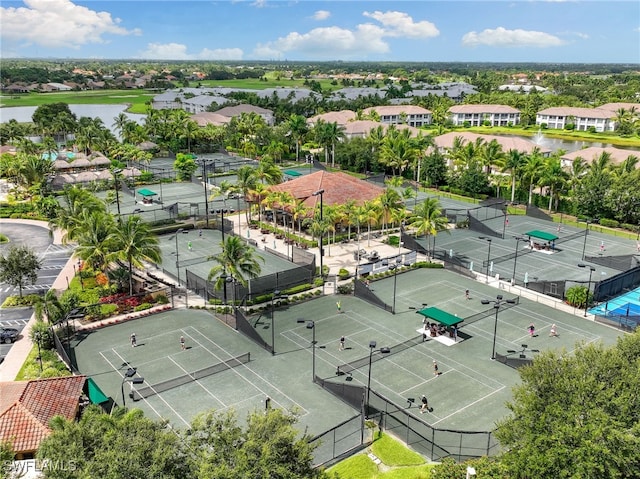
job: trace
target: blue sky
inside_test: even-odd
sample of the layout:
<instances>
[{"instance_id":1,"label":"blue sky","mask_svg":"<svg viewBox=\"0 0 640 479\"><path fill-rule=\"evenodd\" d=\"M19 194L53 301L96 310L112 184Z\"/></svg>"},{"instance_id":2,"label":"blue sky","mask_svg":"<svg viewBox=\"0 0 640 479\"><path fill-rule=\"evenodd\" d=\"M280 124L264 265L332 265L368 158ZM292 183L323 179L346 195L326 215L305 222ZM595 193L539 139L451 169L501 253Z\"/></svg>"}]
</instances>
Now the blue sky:
<instances>
[{"instance_id":1,"label":"blue sky","mask_svg":"<svg viewBox=\"0 0 640 479\"><path fill-rule=\"evenodd\" d=\"M489 1L425 0L395 1L336 0L332 1L242 0L219 1L131 0L92 1L52 0L3 1L0 10L1 57L185 60L402 61L622 63L640 63L640 2L636 0L612 1L535 0Z\"/></svg>"}]
</instances>

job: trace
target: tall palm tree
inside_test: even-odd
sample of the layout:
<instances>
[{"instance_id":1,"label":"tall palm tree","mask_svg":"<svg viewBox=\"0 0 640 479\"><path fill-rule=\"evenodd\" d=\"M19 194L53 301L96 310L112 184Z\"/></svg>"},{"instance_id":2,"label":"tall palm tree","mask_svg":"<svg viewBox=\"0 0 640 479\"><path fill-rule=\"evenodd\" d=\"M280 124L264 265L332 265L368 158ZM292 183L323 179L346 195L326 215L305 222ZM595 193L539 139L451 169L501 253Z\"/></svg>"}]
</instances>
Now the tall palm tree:
<instances>
[{"instance_id":1,"label":"tall palm tree","mask_svg":"<svg viewBox=\"0 0 640 479\"><path fill-rule=\"evenodd\" d=\"M544 171L545 161L538 147L534 147L531 153L526 158L522 170L523 178L529 186L528 205L532 205L533 194L533 190L541 176L542 172Z\"/></svg>"},{"instance_id":2,"label":"tall palm tree","mask_svg":"<svg viewBox=\"0 0 640 479\"><path fill-rule=\"evenodd\" d=\"M400 194L393 188L386 188L382 195L376 199L376 203L379 205L381 212L381 217L383 224L383 234L386 229L387 224L392 216L392 212L404 207Z\"/></svg>"},{"instance_id":3,"label":"tall palm tree","mask_svg":"<svg viewBox=\"0 0 640 479\"><path fill-rule=\"evenodd\" d=\"M511 203L515 202L515 198L516 182L520 171L525 162L525 156L519 151L514 149L510 149L504 159L502 164L501 172L509 171L511 179Z\"/></svg>"},{"instance_id":4,"label":"tall palm tree","mask_svg":"<svg viewBox=\"0 0 640 479\"><path fill-rule=\"evenodd\" d=\"M62 241L64 245L69 241L73 241L83 228L83 211L96 211L107 212L106 204L85 189L77 186L68 187L63 190L62 199L56 216L49 221L49 225L52 230L59 230L63 231Z\"/></svg>"},{"instance_id":5,"label":"tall palm tree","mask_svg":"<svg viewBox=\"0 0 640 479\"><path fill-rule=\"evenodd\" d=\"M359 213L358 218L359 219L358 228L360 228L360 224L367 224L368 240L368 247L370 247L371 231L371 227L378 224L382 215L382 210L377 201L370 201L364 203Z\"/></svg>"},{"instance_id":6,"label":"tall palm tree","mask_svg":"<svg viewBox=\"0 0 640 479\"><path fill-rule=\"evenodd\" d=\"M225 275L230 274L244 286L247 286L248 280L259 276L261 272L261 267L257 259L264 261L264 258L256 255L254 249L237 236L228 236L221 245L221 252L211 257L211 259L218 264L212 267L208 275L208 280L213 280L215 277L215 288L219 290L224 288L226 279Z\"/></svg>"},{"instance_id":7,"label":"tall palm tree","mask_svg":"<svg viewBox=\"0 0 640 479\"><path fill-rule=\"evenodd\" d=\"M296 222L298 225L298 231L301 235L302 220L306 217L309 210L308 209L301 200L297 200L293 206L291 206L290 213L292 218L292 222Z\"/></svg>"},{"instance_id":8,"label":"tall palm tree","mask_svg":"<svg viewBox=\"0 0 640 479\"><path fill-rule=\"evenodd\" d=\"M49 289L44 295L38 298L34 306L34 310L35 316L38 321L43 321L44 319L51 324L55 324L61 320L64 316L65 311L63 306L58 299L55 289Z\"/></svg>"},{"instance_id":9,"label":"tall palm tree","mask_svg":"<svg viewBox=\"0 0 640 479\"><path fill-rule=\"evenodd\" d=\"M341 205L342 217L347 224L348 228L348 237L351 238L351 227L355 222L357 210L357 205L354 199L348 199L345 203Z\"/></svg>"},{"instance_id":10,"label":"tall palm tree","mask_svg":"<svg viewBox=\"0 0 640 479\"><path fill-rule=\"evenodd\" d=\"M548 208L551 212L554 198L557 210L560 195L567 185L567 180L568 176L562 167L560 157L564 154L563 150L560 150L546 160L544 169L541 175L541 186L546 186L549 190L549 203Z\"/></svg>"},{"instance_id":11,"label":"tall palm tree","mask_svg":"<svg viewBox=\"0 0 640 479\"><path fill-rule=\"evenodd\" d=\"M571 195L574 196L578 185L581 179L584 175L588 173L589 167L583 157L578 156L573 160L569 169L568 176L569 176L568 181Z\"/></svg>"},{"instance_id":12,"label":"tall palm tree","mask_svg":"<svg viewBox=\"0 0 640 479\"><path fill-rule=\"evenodd\" d=\"M481 163L485 168L486 173L489 174L491 170L492 166L496 166L502 163L503 159L505 158L505 154L502 149L502 147L497 140L493 139L488 143L484 144L480 150L479 157Z\"/></svg>"},{"instance_id":13,"label":"tall palm tree","mask_svg":"<svg viewBox=\"0 0 640 479\"><path fill-rule=\"evenodd\" d=\"M264 159L259 162L257 167L254 171L255 176L259 180L264 184L265 183L272 185L278 184L282 182L283 175L281 170L271 161Z\"/></svg>"},{"instance_id":14,"label":"tall palm tree","mask_svg":"<svg viewBox=\"0 0 640 479\"><path fill-rule=\"evenodd\" d=\"M113 215L108 214L99 210L95 211L91 210L84 210L81 215L81 224L78 232L75 236L78 246L75 251L76 255L87 263L92 268L96 270L104 270L108 265L110 256L113 252L113 238L112 234L116 226Z\"/></svg>"},{"instance_id":15,"label":"tall palm tree","mask_svg":"<svg viewBox=\"0 0 640 479\"><path fill-rule=\"evenodd\" d=\"M443 216L439 201L435 198L427 198L417 206L413 214L410 224L416 231L417 235L424 235L427 241L428 250L430 250L430 246L429 236L435 236L440 231L448 231L448 222L447 217Z\"/></svg>"},{"instance_id":16,"label":"tall palm tree","mask_svg":"<svg viewBox=\"0 0 640 479\"><path fill-rule=\"evenodd\" d=\"M162 262L162 255L158 243L158 239L147 224L138 215L133 215L118 224L118 227L113 229L110 240L113 243L114 251L110 256L114 259L126 262L129 273L129 294L133 295L133 267L143 268L143 261L150 261L158 264Z\"/></svg>"},{"instance_id":17,"label":"tall palm tree","mask_svg":"<svg viewBox=\"0 0 640 479\"><path fill-rule=\"evenodd\" d=\"M255 188L257 183L257 179L254 168L248 165L244 165L239 168L236 173L237 180L236 183L237 188L242 192L242 196L247 200L251 199L250 198L249 192ZM247 222L250 223L250 208L246 211L247 218ZM260 201L258 199L258 204Z\"/></svg>"},{"instance_id":18,"label":"tall palm tree","mask_svg":"<svg viewBox=\"0 0 640 479\"><path fill-rule=\"evenodd\" d=\"M287 121L288 130L289 130L291 138L295 141L296 161L299 161L299 151L304 137L308 131L308 126L306 122L306 118L302 115L292 114Z\"/></svg>"}]
</instances>

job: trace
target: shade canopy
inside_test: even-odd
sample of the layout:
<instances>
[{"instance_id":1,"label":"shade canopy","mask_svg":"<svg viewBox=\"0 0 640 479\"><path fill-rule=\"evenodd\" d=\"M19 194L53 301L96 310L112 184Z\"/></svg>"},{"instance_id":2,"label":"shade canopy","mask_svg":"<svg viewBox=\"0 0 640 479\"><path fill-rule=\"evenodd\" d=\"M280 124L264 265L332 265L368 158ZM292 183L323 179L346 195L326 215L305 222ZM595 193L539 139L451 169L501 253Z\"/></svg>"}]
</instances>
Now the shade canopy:
<instances>
[{"instance_id":1,"label":"shade canopy","mask_svg":"<svg viewBox=\"0 0 640 479\"><path fill-rule=\"evenodd\" d=\"M153 190L145 189L141 189L137 191L141 196L145 197L149 197L157 195L157 193L152 191Z\"/></svg>"},{"instance_id":2,"label":"shade canopy","mask_svg":"<svg viewBox=\"0 0 640 479\"><path fill-rule=\"evenodd\" d=\"M542 231L536 230L535 230L525 233L527 236L540 239L546 241L554 241L558 239L558 236Z\"/></svg>"},{"instance_id":3,"label":"shade canopy","mask_svg":"<svg viewBox=\"0 0 640 479\"><path fill-rule=\"evenodd\" d=\"M435 321L446 326L451 326L455 325L464 321L464 319L446 312L435 307L428 307L416 312L419 314Z\"/></svg>"},{"instance_id":4,"label":"shade canopy","mask_svg":"<svg viewBox=\"0 0 640 479\"><path fill-rule=\"evenodd\" d=\"M302 176L302 173L299 172L294 170L285 170L283 173L286 175L294 177Z\"/></svg>"},{"instance_id":5,"label":"shade canopy","mask_svg":"<svg viewBox=\"0 0 640 479\"><path fill-rule=\"evenodd\" d=\"M88 394L90 401L94 404L100 404L109 400L109 398L103 393L99 387L92 378L87 378L87 386Z\"/></svg>"}]
</instances>

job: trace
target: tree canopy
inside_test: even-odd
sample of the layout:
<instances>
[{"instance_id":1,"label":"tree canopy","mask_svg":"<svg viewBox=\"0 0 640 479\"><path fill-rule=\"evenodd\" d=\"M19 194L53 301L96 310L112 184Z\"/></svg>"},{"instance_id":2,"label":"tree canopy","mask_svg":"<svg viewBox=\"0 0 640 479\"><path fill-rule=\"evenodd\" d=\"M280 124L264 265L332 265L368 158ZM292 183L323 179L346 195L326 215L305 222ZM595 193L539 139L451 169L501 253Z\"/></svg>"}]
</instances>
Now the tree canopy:
<instances>
[{"instance_id":1,"label":"tree canopy","mask_svg":"<svg viewBox=\"0 0 640 479\"><path fill-rule=\"evenodd\" d=\"M616 346L608 348L598 344L584 345L573 354L552 352L546 352L537 357L531 366L521 369L522 384L515 388L513 401L507 404L512 414L498 425L497 437L507 450L501 459L512 478L596 478L600 479L636 477L640 467L640 331L619 339Z\"/></svg>"},{"instance_id":2,"label":"tree canopy","mask_svg":"<svg viewBox=\"0 0 640 479\"><path fill-rule=\"evenodd\" d=\"M38 278L38 272L42 266L42 262L34 251L26 246L12 246L6 255L0 255L0 281L5 282L15 287L19 287L19 293L21 298L23 287L29 282L34 285Z\"/></svg>"}]
</instances>

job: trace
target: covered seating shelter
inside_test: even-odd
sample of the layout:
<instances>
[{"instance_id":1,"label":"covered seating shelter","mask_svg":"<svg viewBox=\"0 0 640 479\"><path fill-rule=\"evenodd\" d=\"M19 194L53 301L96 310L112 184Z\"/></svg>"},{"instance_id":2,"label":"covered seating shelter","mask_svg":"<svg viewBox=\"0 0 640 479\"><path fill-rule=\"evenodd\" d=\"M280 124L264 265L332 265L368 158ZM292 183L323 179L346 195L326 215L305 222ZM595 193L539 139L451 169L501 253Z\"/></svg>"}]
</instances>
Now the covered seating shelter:
<instances>
[{"instance_id":1,"label":"covered seating shelter","mask_svg":"<svg viewBox=\"0 0 640 479\"><path fill-rule=\"evenodd\" d=\"M464 319L454 315L435 307L428 307L415 312L416 313L433 320L445 326L450 327L454 326L464 321Z\"/></svg>"},{"instance_id":2,"label":"covered seating shelter","mask_svg":"<svg viewBox=\"0 0 640 479\"><path fill-rule=\"evenodd\" d=\"M157 193L151 190L145 188L143 189L138 190L138 194L142 196L142 200L143 204L149 204L153 203L153 197L158 195L157 194Z\"/></svg>"},{"instance_id":3,"label":"covered seating shelter","mask_svg":"<svg viewBox=\"0 0 640 479\"><path fill-rule=\"evenodd\" d=\"M548 252L553 252L555 249L555 242L559 237L553 234L546 232L538 230L533 230L524 234L528 237L531 249L540 250L545 250ZM542 240L546 244L539 243L534 240L537 239Z\"/></svg>"}]
</instances>

